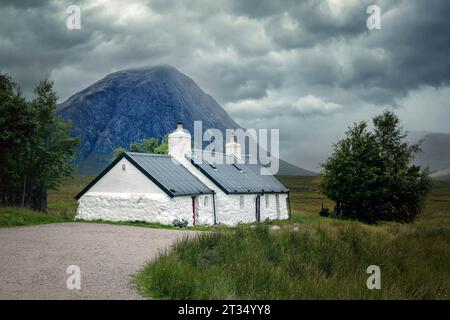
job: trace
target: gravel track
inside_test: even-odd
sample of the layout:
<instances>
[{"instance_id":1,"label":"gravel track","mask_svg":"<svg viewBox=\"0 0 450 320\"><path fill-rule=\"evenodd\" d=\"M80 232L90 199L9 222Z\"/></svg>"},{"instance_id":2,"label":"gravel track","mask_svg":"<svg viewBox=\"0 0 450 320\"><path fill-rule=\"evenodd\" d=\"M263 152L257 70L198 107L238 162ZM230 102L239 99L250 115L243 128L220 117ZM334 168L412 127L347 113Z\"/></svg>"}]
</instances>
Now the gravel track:
<instances>
[{"instance_id":1,"label":"gravel track","mask_svg":"<svg viewBox=\"0 0 450 320\"><path fill-rule=\"evenodd\" d=\"M137 271L157 255L160 250L165 250L178 239L187 236L195 236L197 232L99 224L77 223L58 223L52 224L24 227L10 228L0 228L0 299L141 299L131 283L131 275ZM66 272L69 265L78 265L81 270L81 290L71 290L67 289L66 281L69 276Z\"/></svg>"}]
</instances>

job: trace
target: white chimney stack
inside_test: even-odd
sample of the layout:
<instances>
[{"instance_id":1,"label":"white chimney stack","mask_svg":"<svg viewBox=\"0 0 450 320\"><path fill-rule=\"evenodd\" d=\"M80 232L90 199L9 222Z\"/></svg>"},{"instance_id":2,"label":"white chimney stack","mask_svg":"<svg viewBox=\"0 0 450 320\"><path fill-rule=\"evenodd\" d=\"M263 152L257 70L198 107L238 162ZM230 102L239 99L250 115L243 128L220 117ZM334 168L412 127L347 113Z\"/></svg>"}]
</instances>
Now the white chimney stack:
<instances>
[{"instance_id":1,"label":"white chimney stack","mask_svg":"<svg viewBox=\"0 0 450 320\"><path fill-rule=\"evenodd\" d=\"M237 144L237 138L233 132L230 136L230 138L229 142L227 142L225 146L227 155L234 155L239 161L241 158L241 146L238 142Z\"/></svg>"},{"instance_id":2,"label":"white chimney stack","mask_svg":"<svg viewBox=\"0 0 450 320\"><path fill-rule=\"evenodd\" d=\"M168 154L172 156L179 161L182 162L186 161L185 156L186 154L190 155L191 149L191 137L190 132L183 128L183 124L180 120L177 124L177 129L168 135Z\"/></svg>"}]
</instances>

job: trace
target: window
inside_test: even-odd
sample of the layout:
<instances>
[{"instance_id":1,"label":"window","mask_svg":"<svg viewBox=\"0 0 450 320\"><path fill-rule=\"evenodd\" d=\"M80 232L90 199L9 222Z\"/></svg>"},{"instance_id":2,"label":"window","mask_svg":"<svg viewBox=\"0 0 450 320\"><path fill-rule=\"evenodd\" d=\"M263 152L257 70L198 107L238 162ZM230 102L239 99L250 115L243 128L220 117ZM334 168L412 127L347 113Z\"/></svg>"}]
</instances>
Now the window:
<instances>
[{"instance_id":1,"label":"window","mask_svg":"<svg viewBox=\"0 0 450 320\"><path fill-rule=\"evenodd\" d=\"M279 196L280 195L276 194L276 212L279 213L280 213L280 201Z\"/></svg>"},{"instance_id":2,"label":"window","mask_svg":"<svg viewBox=\"0 0 450 320\"><path fill-rule=\"evenodd\" d=\"M265 202L266 208L269 208L269 199L270 195L268 194L266 194L265 197Z\"/></svg>"},{"instance_id":3,"label":"window","mask_svg":"<svg viewBox=\"0 0 450 320\"><path fill-rule=\"evenodd\" d=\"M240 195L240 209L244 209L245 207L244 195Z\"/></svg>"},{"instance_id":4,"label":"window","mask_svg":"<svg viewBox=\"0 0 450 320\"><path fill-rule=\"evenodd\" d=\"M204 198L204 207L207 207L209 203L209 198L210 197L206 196Z\"/></svg>"}]
</instances>

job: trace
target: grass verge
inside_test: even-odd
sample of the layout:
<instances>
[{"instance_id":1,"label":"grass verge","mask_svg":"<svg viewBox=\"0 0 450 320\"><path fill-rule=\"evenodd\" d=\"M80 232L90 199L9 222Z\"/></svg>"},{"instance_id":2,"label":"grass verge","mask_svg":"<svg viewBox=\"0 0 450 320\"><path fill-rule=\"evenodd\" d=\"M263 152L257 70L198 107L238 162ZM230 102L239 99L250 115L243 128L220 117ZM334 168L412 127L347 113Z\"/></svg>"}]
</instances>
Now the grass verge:
<instances>
[{"instance_id":1,"label":"grass verge","mask_svg":"<svg viewBox=\"0 0 450 320\"><path fill-rule=\"evenodd\" d=\"M297 231L287 229L274 231L263 225L253 228L238 228L231 232L205 233L194 239L180 241L169 251L161 253L160 257L137 274L134 280L140 293L147 297L170 299L450 299L450 241L450 227L425 225L405 226L388 224L382 227L374 227L352 222L342 224L304 225ZM382 290L367 290L367 266L376 264L381 268Z\"/></svg>"},{"instance_id":2,"label":"grass verge","mask_svg":"<svg viewBox=\"0 0 450 320\"><path fill-rule=\"evenodd\" d=\"M53 223L62 222L66 222L73 221L73 215L63 215L47 214L39 212L24 208L12 207L0 207L0 227L12 227L32 225Z\"/></svg>"}]
</instances>

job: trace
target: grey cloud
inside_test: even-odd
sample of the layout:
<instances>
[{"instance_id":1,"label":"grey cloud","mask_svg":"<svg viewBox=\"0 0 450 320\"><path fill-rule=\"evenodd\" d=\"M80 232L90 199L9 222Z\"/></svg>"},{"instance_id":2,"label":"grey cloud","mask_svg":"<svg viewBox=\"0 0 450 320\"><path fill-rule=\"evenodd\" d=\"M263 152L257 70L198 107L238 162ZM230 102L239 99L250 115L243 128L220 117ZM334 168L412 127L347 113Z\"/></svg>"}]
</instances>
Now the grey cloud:
<instances>
[{"instance_id":1,"label":"grey cloud","mask_svg":"<svg viewBox=\"0 0 450 320\"><path fill-rule=\"evenodd\" d=\"M403 1L387 12L383 12L383 7L387 2L381 2L382 14L382 30L369 32L365 35L351 40L348 47L364 48L367 52L356 52L356 56L352 59L350 66L353 70L351 76L345 79L343 85L347 86L360 85L368 87L379 87L393 90L398 95L405 95L410 89L415 89L424 84L437 86L448 84L450 79L450 60L446 58L450 50L450 43L447 38L450 31L450 21L447 16L450 9L450 3L446 1L436 1L426 2L418 0L416 1ZM377 52L382 52L382 57L377 56Z\"/></svg>"},{"instance_id":2,"label":"grey cloud","mask_svg":"<svg viewBox=\"0 0 450 320\"><path fill-rule=\"evenodd\" d=\"M0 71L10 73L28 95L37 81L47 77L54 79L56 88L63 99L111 72L126 68L165 63L172 64L191 77L207 92L219 101L242 126L283 127L284 156L296 163L311 165L313 159L328 151L331 142L345 131L346 126L355 121L369 118L383 108L391 106L400 112L411 109L417 111L423 101L438 104L431 97L448 88L450 76L450 44L448 40L450 3L446 1L405 0L401 1L378 0L382 14L382 30L368 31L366 27L366 9L373 1L348 0L331 2L314 0L256 1L213 1L137 0L128 2L110 1L107 6L95 1L75 1L82 7L82 30L68 30L65 25L67 3L58 1L0 1ZM315 107L297 106L298 99L311 95L323 102ZM425 124L432 129L442 111L442 102L439 108L430 108L433 120ZM244 107L247 103L264 108L256 113ZM137 4L136 17L127 18L128 10ZM422 91L424 87L433 86L435 90ZM415 116L411 115L407 119L413 125Z\"/></svg>"},{"instance_id":3,"label":"grey cloud","mask_svg":"<svg viewBox=\"0 0 450 320\"><path fill-rule=\"evenodd\" d=\"M9 7L20 8L30 9L28 8L44 7L48 5L51 1L47 0L48 1L42 0L43 1L27 0L2 0L0 4L5 8Z\"/></svg>"},{"instance_id":4,"label":"grey cloud","mask_svg":"<svg viewBox=\"0 0 450 320\"><path fill-rule=\"evenodd\" d=\"M79 52L84 52L94 47L91 34L82 30L74 34L66 28L65 21L64 8L50 3L40 6L25 7L16 3L15 6L4 6L0 11L0 51L0 70L13 76L23 89L25 93L29 95L32 89L37 82L48 77L53 70L65 62L70 63L79 59Z\"/></svg>"}]
</instances>

